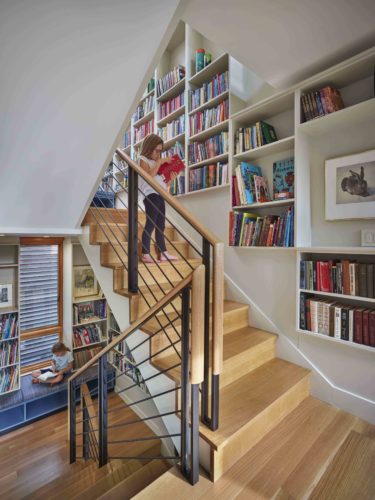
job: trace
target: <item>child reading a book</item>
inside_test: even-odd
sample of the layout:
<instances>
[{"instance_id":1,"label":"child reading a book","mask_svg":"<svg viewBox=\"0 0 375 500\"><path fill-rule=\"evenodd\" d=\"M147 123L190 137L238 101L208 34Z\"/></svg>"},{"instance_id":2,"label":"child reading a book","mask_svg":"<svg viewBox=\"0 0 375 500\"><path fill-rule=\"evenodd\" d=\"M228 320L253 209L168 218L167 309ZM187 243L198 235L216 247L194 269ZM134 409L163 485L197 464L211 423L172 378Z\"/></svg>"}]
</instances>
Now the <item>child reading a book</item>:
<instances>
[{"instance_id":1,"label":"child reading a book","mask_svg":"<svg viewBox=\"0 0 375 500\"><path fill-rule=\"evenodd\" d=\"M56 384L62 381L64 377L71 373L73 366L73 357L68 346L67 348L63 342L57 342L52 347L52 366L48 368L32 372L32 383L48 383L52 385Z\"/></svg>"},{"instance_id":2,"label":"child reading a book","mask_svg":"<svg viewBox=\"0 0 375 500\"><path fill-rule=\"evenodd\" d=\"M165 203L163 198L144 180L139 175L139 188L144 197L144 203L146 214L146 223L142 235L142 262L147 263L154 263L150 253L151 235L155 229L155 237L158 256L158 262L173 261L178 260L176 256L171 255L167 252L166 247L164 234L165 226ZM141 168L154 178L163 189L167 190L168 185L163 178L158 172L162 164L171 162L172 158L161 158L161 154L163 147L163 141L157 134L149 134L144 138L141 148L139 159ZM176 178L178 174L171 172L171 180Z\"/></svg>"}]
</instances>

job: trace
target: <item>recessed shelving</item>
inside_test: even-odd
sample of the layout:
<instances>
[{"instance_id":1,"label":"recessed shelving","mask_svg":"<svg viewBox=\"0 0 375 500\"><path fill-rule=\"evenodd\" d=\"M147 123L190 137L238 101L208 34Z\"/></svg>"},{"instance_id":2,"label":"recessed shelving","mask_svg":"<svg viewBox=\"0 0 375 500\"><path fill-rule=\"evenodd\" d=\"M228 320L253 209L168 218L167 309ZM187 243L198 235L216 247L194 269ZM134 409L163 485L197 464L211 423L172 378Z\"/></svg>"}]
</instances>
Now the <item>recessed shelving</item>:
<instances>
[{"instance_id":1,"label":"recessed shelving","mask_svg":"<svg viewBox=\"0 0 375 500\"><path fill-rule=\"evenodd\" d=\"M234 155L233 158L240 161L244 160L245 161L257 160L263 157L268 156L290 150L294 148L294 136L290 136L257 148L251 149Z\"/></svg>"},{"instance_id":2,"label":"recessed shelving","mask_svg":"<svg viewBox=\"0 0 375 500\"><path fill-rule=\"evenodd\" d=\"M164 141L164 150L166 150L170 148L175 142L184 142L185 138L185 133L182 133L166 141Z\"/></svg>"},{"instance_id":3,"label":"recessed shelving","mask_svg":"<svg viewBox=\"0 0 375 500\"><path fill-rule=\"evenodd\" d=\"M185 105L182 105L177 109L169 114L163 118L160 119L157 123L158 127L162 127L164 126L171 121L172 121L182 115L185 111Z\"/></svg>"},{"instance_id":4,"label":"recessed shelving","mask_svg":"<svg viewBox=\"0 0 375 500\"><path fill-rule=\"evenodd\" d=\"M313 290L303 289L298 290L302 293L317 295L321 296L330 297L337 299L347 299L354 300L360 302L367 302L375 304L375 298L364 297L360 296L352 295L347 295L330 292L325 292Z\"/></svg>"},{"instance_id":5,"label":"recessed shelving","mask_svg":"<svg viewBox=\"0 0 375 500\"><path fill-rule=\"evenodd\" d=\"M294 203L294 198L289 198L291 199L275 200L271 201L262 203L256 203L245 205L233 206L232 209L236 209L238 210L243 209L247 209L251 210L252 209L267 208L275 206L285 206L290 205Z\"/></svg>"},{"instance_id":6,"label":"recessed shelving","mask_svg":"<svg viewBox=\"0 0 375 500\"><path fill-rule=\"evenodd\" d=\"M202 141L216 134L220 133L220 132L228 129L229 125L229 119L228 119L202 131L189 137L189 141L191 142L196 141Z\"/></svg>"},{"instance_id":7,"label":"recessed shelving","mask_svg":"<svg viewBox=\"0 0 375 500\"><path fill-rule=\"evenodd\" d=\"M228 90L224 92L223 92L217 96L209 100L202 104L198 107L193 110L190 110L188 114L191 115L196 114L194 113L200 112L208 108L214 107L216 105L223 101L229 97L229 92Z\"/></svg>"},{"instance_id":8,"label":"recessed shelving","mask_svg":"<svg viewBox=\"0 0 375 500\"><path fill-rule=\"evenodd\" d=\"M138 128L145 123L151 120L154 116L154 110L151 111L138 120L133 124L134 128Z\"/></svg>"},{"instance_id":9,"label":"recessed shelving","mask_svg":"<svg viewBox=\"0 0 375 500\"><path fill-rule=\"evenodd\" d=\"M362 344L359 344L355 342L349 341L344 340L333 337L319 333L315 333L310 331L301 329L296 330L303 336L313 337L320 340L337 343L338 344L352 348L374 352L375 352L375 348L373 347Z\"/></svg>"},{"instance_id":10,"label":"recessed shelving","mask_svg":"<svg viewBox=\"0 0 375 500\"><path fill-rule=\"evenodd\" d=\"M180 93L184 91L185 87L185 78L179 80L176 84L159 96L157 98L158 101L164 101L176 96Z\"/></svg>"},{"instance_id":11,"label":"recessed shelving","mask_svg":"<svg viewBox=\"0 0 375 500\"><path fill-rule=\"evenodd\" d=\"M207 81L216 74L224 72L228 69L229 57L226 52L215 59L208 65L194 75L189 79L189 83L192 85L198 86Z\"/></svg>"},{"instance_id":12,"label":"recessed shelving","mask_svg":"<svg viewBox=\"0 0 375 500\"><path fill-rule=\"evenodd\" d=\"M105 321L107 321L107 317L103 318L93 318L88 321L82 322L75 324L73 324L73 327L81 327L87 325L88 325Z\"/></svg>"},{"instance_id":13,"label":"recessed shelving","mask_svg":"<svg viewBox=\"0 0 375 500\"><path fill-rule=\"evenodd\" d=\"M217 155L213 157L197 162L193 164L188 165L188 168L196 168L202 166L219 162L223 162L228 160L228 153L222 153L224 154Z\"/></svg>"}]
</instances>

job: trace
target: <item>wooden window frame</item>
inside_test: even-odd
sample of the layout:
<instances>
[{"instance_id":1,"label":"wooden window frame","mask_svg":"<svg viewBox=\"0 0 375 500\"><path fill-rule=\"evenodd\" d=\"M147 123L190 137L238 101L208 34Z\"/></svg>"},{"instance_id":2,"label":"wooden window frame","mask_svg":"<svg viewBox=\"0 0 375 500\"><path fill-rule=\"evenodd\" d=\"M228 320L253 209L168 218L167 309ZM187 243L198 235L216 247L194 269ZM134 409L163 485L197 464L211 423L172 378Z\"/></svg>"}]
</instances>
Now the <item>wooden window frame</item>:
<instances>
[{"instance_id":1,"label":"wooden window frame","mask_svg":"<svg viewBox=\"0 0 375 500\"><path fill-rule=\"evenodd\" d=\"M58 325L32 329L21 332L20 330L20 341L49 335L53 333L57 333L61 342L63 339L63 244L64 238L60 237L20 237L20 246L33 246L54 245L58 245ZM21 367L21 375L24 375L34 370L37 370L51 365L51 361L47 361Z\"/></svg>"}]
</instances>

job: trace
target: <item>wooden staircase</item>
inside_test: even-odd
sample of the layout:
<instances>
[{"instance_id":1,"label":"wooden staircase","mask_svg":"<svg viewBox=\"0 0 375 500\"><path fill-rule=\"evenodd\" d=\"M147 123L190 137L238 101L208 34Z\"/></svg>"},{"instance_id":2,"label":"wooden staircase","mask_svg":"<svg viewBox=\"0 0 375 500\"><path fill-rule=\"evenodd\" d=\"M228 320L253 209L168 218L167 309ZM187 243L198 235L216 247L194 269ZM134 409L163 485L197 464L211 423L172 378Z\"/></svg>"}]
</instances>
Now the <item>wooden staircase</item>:
<instances>
[{"instance_id":1,"label":"wooden staircase","mask_svg":"<svg viewBox=\"0 0 375 500\"><path fill-rule=\"evenodd\" d=\"M204 425L200 424L200 436L211 446L211 478L214 482L286 417L305 399L309 396L309 371L296 365L276 358L275 353L275 344L277 339L275 335L252 327L248 325L249 305L226 300L224 300L224 332L223 371L220 377L220 428L214 432ZM113 286L116 293L129 297L132 321L148 309L147 300L153 305L158 298L172 287L168 279L176 283L182 278L168 263L159 264L167 276L154 264L139 266L139 272L142 277L139 282L143 295L130 293L127 289L127 274L122 264L127 262L125 252L119 250L120 256L115 252L111 244L120 246L120 242L125 242L127 233L126 210L104 209L95 209L96 219L90 209L84 221L90 228L90 243L100 247L102 265L113 269ZM161 371L178 363L178 356L173 349L168 349L162 353L152 358L152 364ZM200 259L188 257L188 261L191 266L181 260L175 264L179 272L185 277L200 263ZM166 232L169 239L178 246L183 255L188 256L188 242L179 241L173 227L167 227ZM156 353L169 343L161 332L153 337L151 343L151 354ZM153 334L161 327L157 319L152 319L141 329L148 334ZM180 367L167 372L168 376L177 383L180 379ZM115 231L110 231L104 222L110 219L121 224L121 232L117 226ZM168 329L173 342L178 340L172 328ZM179 311L180 303L178 298L174 302L175 308ZM154 298L143 281L153 289ZM166 321L165 317L160 313L159 321ZM173 307L169 306L168 312L173 316ZM102 224L97 223L99 211ZM141 221L144 214L139 214Z\"/></svg>"}]
</instances>

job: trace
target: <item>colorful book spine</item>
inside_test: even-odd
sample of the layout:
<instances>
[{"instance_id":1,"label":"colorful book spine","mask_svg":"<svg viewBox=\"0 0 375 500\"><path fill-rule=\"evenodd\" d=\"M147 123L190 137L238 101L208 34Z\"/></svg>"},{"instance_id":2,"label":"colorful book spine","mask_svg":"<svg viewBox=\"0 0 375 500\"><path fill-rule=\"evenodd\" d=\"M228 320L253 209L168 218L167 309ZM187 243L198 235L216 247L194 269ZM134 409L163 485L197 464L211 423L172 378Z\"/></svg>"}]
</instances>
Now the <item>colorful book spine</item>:
<instances>
[{"instance_id":1,"label":"colorful book spine","mask_svg":"<svg viewBox=\"0 0 375 500\"><path fill-rule=\"evenodd\" d=\"M214 157L228 152L228 145L229 133L225 131L221 132L221 133L201 142L194 142L188 146L188 151L189 165L202 161L204 161Z\"/></svg>"},{"instance_id":2,"label":"colorful book spine","mask_svg":"<svg viewBox=\"0 0 375 500\"><path fill-rule=\"evenodd\" d=\"M175 97L164 102L159 102L158 105L158 116L159 120L160 120L166 117L170 114L176 111L186 104L184 102L184 93L181 93L181 94Z\"/></svg>"},{"instance_id":3,"label":"colorful book spine","mask_svg":"<svg viewBox=\"0 0 375 500\"><path fill-rule=\"evenodd\" d=\"M228 164L226 163L217 162L217 163L212 164L192 169L189 172L189 191L195 191L222 185L228 184L229 180L228 169Z\"/></svg>"},{"instance_id":4,"label":"colorful book spine","mask_svg":"<svg viewBox=\"0 0 375 500\"><path fill-rule=\"evenodd\" d=\"M172 139L180 134L184 133L185 131L185 116L183 115L169 123L164 127L160 128L158 128L158 135L164 140L162 141L167 141Z\"/></svg>"},{"instance_id":5,"label":"colorful book spine","mask_svg":"<svg viewBox=\"0 0 375 500\"><path fill-rule=\"evenodd\" d=\"M303 113L304 121L308 121L342 109L344 108L344 103L339 90L328 86L318 90L307 93L301 96L301 106Z\"/></svg>"},{"instance_id":6,"label":"colorful book spine","mask_svg":"<svg viewBox=\"0 0 375 500\"><path fill-rule=\"evenodd\" d=\"M185 77L185 68L182 64L175 67L163 77L157 81L157 90L158 96L160 96L167 91Z\"/></svg>"},{"instance_id":7,"label":"colorful book spine","mask_svg":"<svg viewBox=\"0 0 375 500\"><path fill-rule=\"evenodd\" d=\"M134 127L134 143L137 143L143 140L148 134L153 133L154 129L154 121L153 119L143 124L139 127L138 128Z\"/></svg>"},{"instance_id":8,"label":"colorful book spine","mask_svg":"<svg viewBox=\"0 0 375 500\"><path fill-rule=\"evenodd\" d=\"M199 88L195 90L189 91L189 108L191 112L207 102L225 92L229 89L229 84L228 71L215 75L210 82L205 83Z\"/></svg>"},{"instance_id":9,"label":"colorful book spine","mask_svg":"<svg viewBox=\"0 0 375 500\"><path fill-rule=\"evenodd\" d=\"M267 144L277 141L277 136L274 127L268 123L263 121L260 121L248 127L242 127L238 129L235 133L235 153L237 154L260 147Z\"/></svg>"},{"instance_id":10,"label":"colorful book spine","mask_svg":"<svg viewBox=\"0 0 375 500\"><path fill-rule=\"evenodd\" d=\"M147 97L136 109L135 113L133 115L133 121L138 121L151 112L154 111L155 105L155 100L153 95Z\"/></svg>"},{"instance_id":11,"label":"colorful book spine","mask_svg":"<svg viewBox=\"0 0 375 500\"><path fill-rule=\"evenodd\" d=\"M229 117L229 101L225 100L217 106L213 108L209 108L201 112L197 112L189 117L189 128L190 136L192 136L203 131L220 123L228 119Z\"/></svg>"}]
</instances>

